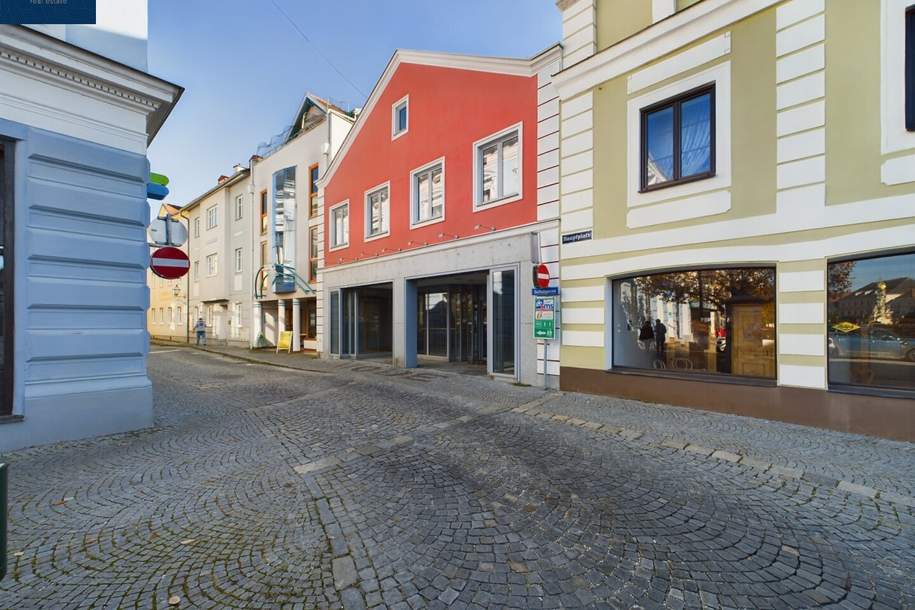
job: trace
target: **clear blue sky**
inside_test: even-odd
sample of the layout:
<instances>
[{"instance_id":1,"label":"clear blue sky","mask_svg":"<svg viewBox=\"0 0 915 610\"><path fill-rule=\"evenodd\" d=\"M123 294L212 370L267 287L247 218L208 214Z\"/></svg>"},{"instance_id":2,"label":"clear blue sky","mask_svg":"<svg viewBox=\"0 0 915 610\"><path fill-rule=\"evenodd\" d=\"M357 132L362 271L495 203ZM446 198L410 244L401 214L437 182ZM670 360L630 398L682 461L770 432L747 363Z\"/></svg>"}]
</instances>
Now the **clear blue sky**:
<instances>
[{"instance_id":1,"label":"clear blue sky","mask_svg":"<svg viewBox=\"0 0 915 610\"><path fill-rule=\"evenodd\" d=\"M187 88L184 96L148 151L153 170L171 177L169 202L182 205L213 186L221 173L229 173L234 163L245 163L259 144L285 129L307 90L348 107L361 106L396 48L430 50L528 58L561 39L561 19L554 0L348 0L344 1L276 0L312 42L307 43L268 0L155 0L149 3L149 68L152 73ZM347 79L337 74L319 54L327 55Z\"/></svg>"}]
</instances>

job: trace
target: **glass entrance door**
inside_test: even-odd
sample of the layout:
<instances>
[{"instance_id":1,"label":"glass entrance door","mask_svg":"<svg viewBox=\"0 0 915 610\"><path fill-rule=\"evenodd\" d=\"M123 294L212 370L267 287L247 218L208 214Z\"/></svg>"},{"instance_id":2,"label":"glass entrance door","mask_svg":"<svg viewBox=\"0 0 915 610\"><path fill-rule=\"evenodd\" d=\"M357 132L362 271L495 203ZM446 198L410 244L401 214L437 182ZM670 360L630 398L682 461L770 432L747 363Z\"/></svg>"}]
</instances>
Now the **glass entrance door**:
<instances>
[{"instance_id":1,"label":"glass entrance door","mask_svg":"<svg viewBox=\"0 0 915 610\"><path fill-rule=\"evenodd\" d=\"M514 269L492 271L490 278L491 322L492 331L491 366L491 373L516 376L516 346L517 304L516 273Z\"/></svg>"},{"instance_id":2,"label":"glass entrance door","mask_svg":"<svg viewBox=\"0 0 915 610\"><path fill-rule=\"evenodd\" d=\"M8 142L0 140L0 415L9 415L12 411L12 353L13 307L12 290L13 284L12 225L12 147Z\"/></svg>"}]
</instances>

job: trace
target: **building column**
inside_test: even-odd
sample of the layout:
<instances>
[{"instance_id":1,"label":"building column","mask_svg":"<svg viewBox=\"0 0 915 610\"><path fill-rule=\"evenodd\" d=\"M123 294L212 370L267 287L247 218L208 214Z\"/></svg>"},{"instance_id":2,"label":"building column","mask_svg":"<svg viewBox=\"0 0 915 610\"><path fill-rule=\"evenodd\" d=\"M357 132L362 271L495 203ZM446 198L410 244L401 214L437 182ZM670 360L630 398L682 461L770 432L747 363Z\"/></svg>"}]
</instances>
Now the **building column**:
<instances>
[{"instance_id":1,"label":"building column","mask_svg":"<svg viewBox=\"0 0 915 610\"><path fill-rule=\"evenodd\" d=\"M279 342L280 334L286 330L285 317L285 301L281 299L277 299L277 335L276 339L277 343Z\"/></svg>"},{"instance_id":2,"label":"building column","mask_svg":"<svg viewBox=\"0 0 915 610\"><path fill-rule=\"evenodd\" d=\"M417 285L415 281L404 281L404 298L403 302L404 310L404 368L416 368L418 364L417 361L417 334L418 330L417 311Z\"/></svg>"},{"instance_id":3,"label":"building column","mask_svg":"<svg viewBox=\"0 0 915 610\"><path fill-rule=\"evenodd\" d=\"M294 298L292 301L292 329L293 333L292 342L292 351L296 352L301 351L301 298Z\"/></svg>"},{"instance_id":4,"label":"building column","mask_svg":"<svg viewBox=\"0 0 915 610\"><path fill-rule=\"evenodd\" d=\"M263 314L262 303L258 301L254 301L252 309L252 328L251 345L256 346L258 342L258 338L263 332Z\"/></svg>"}]
</instances>

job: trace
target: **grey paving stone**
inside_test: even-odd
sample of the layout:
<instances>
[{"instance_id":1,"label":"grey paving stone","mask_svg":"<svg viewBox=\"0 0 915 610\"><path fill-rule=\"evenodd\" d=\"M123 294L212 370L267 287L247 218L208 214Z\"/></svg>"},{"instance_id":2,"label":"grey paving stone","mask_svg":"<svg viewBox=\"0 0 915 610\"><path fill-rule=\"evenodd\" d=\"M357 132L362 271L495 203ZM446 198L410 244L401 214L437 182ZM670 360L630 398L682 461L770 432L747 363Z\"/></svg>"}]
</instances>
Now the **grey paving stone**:
<instances>
[{"instance_id":1,"label":"grey paving stone","mask_svg":"<svg viewBox=\"0 0 915 610\"><path fill-rule=\"evenodd\" d=\"M562 608L830 607L874 609L915 607L911 468L915 451L911 445L630 401L551 392L436 372L433 381L414 373L387 375L391 368L375 363L328 362L254 354L318 371L242 364L200 352L179 351L149 359L155 392L156 426L143 432L15 452L3 457L13 464L10 511L11 573L0 585L0 598L8 608L162 607L171 594L181 595L183 608L311 608ZM742 457L738 468L700 457L713 448ZM841 479L875 490L876 498L826 484ZM645 433L637 443L613 435L624 430ZM294 467L317 463L333 465L299 474ZM682 451L688 443L703 448L696 456ZM558 414L574 425L545 421Z\"/></svg>"}]
</instances>

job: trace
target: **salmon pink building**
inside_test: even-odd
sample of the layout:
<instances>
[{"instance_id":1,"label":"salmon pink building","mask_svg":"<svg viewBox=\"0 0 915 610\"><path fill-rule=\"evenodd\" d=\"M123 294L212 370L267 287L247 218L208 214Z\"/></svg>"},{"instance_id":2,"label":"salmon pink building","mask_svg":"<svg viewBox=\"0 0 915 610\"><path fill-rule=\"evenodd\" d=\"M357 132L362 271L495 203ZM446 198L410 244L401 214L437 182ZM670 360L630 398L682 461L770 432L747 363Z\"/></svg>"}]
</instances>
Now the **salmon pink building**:
<instances>
[{"instance_id":1,"label":"salmon pink building","mask_svg":"<svg viewBox=\"0 0 915 610\"><path fill-rule=\"evenodd\" d=\"M559 342L533 339L533 267L545 262L558 286L558 103L551 76L560 69L561 49L557 46L527 60L402 51L395 53L356 122L321 181L324 212L323 320L324 355L345 358L383 358L403 367L453 367L526 383L553 384L549 376L558 374Z\"/></svg>"}]
</instances>

